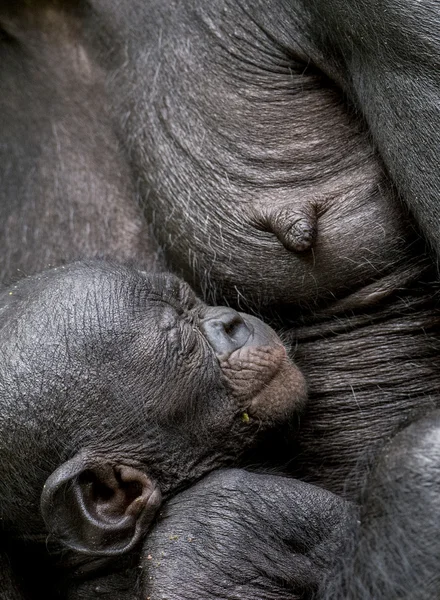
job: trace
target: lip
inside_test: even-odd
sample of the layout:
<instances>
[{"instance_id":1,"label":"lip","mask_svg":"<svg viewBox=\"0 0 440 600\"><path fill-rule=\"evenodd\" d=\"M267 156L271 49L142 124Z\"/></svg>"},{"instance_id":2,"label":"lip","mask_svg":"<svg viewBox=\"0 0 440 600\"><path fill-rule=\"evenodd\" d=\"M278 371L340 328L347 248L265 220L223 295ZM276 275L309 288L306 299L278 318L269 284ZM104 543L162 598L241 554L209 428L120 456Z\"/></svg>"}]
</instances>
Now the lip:
<instances>
[{"instance_id":1,"label":"lip","mask_svg":"<svg viewBox=\"0 0 440 600\"><path fill-rule=\"evenodd\" d=\"M234 398L240 411L245 411L248 416L257 418L259 422L270 424L277 420L286 421L291 415L301 409L307 397L307 388L304 376L298 368L288 357L284 346L278 343L273 344L246 346L240 348L232 353L221 362L221 368Z\"/></svg>"}]
</instances>

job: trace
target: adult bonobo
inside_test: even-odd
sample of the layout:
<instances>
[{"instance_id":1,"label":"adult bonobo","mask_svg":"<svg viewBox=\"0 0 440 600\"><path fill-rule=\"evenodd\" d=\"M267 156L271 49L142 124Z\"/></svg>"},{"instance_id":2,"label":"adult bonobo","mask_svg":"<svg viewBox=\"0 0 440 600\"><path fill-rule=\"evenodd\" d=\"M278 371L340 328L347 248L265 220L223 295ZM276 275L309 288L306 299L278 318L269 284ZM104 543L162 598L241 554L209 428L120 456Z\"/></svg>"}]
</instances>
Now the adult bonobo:
<instances>
[{"instance_id":1,"label":"adult bonobo","mask_svg":"<svg viewBox=\"0 0 440 600\"><path fill-rule=\"evenodd\" d=\"M104 262L75 263L21 280L0 295L0 465L0 499L2 518L1 550L18 582L11 581L2 591L8 599L17 586L38 595L39 569L55 564L64 576L102 569L114 557L129 553L140 541L164 498L218 466L233 463L269 429L286 422L302 406L306 393L304 377L289 359L276 333L256 318L222 307L209 307L195 297L188 285L171 275L149 275L135 269ZM55 577L53 568L43 581L46 596Z\"/></svg>"},{"instance_id":2,"label":"adult bonobo","mask_svg":"<svg viewBox=\"0 0 440 600\"><path fill-rule=\"evenodd\" d=\"M17 268L41 269L40 248L48 243L47 263L80 253L108 252L107 238L125 259L144 238L142 214L135 203L138 191L170 262L206 293L265 307L274 303L325 305L296 330L298 311L283 312L281 322L309 378L311 401L302 421L297 450L289 449L293 467L304 477L355 497L360 486L345 483L366 455L377 455L387 439L416 416L440 405L439 388L440 358L439 323L432 272L426 259L416 259L418 250L365 129L352 108L349 115L341 93L322 73L341 86L370 122L376 144L385 129L373 128L373 116L381 115L381 108L370 102L371 115L363 105L358 76L345 84L347 69L358 69L355 49L368 49L372 26L367 23L363 43L345 52L346 39L324 45L325 20L311 14L317 3L257 2L124 2L93 0L81 3L43 0L34 3L6 2L0 8L2 28L1 55L2 182L2 208L9 222L3 233L7 277ZM417 534L429 525L435 541L437 522L431 515L433 485L422 478L407 477L409 462L395 463L397 484L402 474L409 486L399 487L391 506L401 519L402 537L415 543L396 545L382 526L377 503L368 501L376 480L367 489L359 547L381 547L390 572L397 577L404 563L420 590L435 572L435 544L424 545ZM432 154L393 152L401 132L395 127L380 149L395 183L412 203L407 176L397 179L398 168L410 157L412 168L423 167L411 175L411 186L436 186L436 174L428 171ZM357 590L363 578L335 578L336 590ZM388 599L397 588L377 587L370 597ZM434 445L423 445L421 456L437 465ZM407 512L419 484L421 513ZM347 572L360 560L355 546L344 562ZM426 570L411 568L413 546ZM404 455L408 455L409 439L395 438ZM434 56L438 56L427 24L425 31ZM417 118L414 132L422 131L427 118ZM377 569L366 574L372 590ZM402 94L395 102L413 101L413 96ZM86 172L90 183L74 186ZM436 136L434 113L429 123ZM126 226L115 230L121 216ZM411 75L411 63L401 71ZM410 439L417 442L418 428ZM121 248L128 236L132 243Z\"/></svg>"},{"instance_id":3,"label":"adult bonobo","mask_svg":"<svg viewBox=\"0 0 440 600\"><path fill-rule=\"evenodd\" d=\"M434 3L388 0L378 4L369 0L363 2L283 0L261 1L221 0L209 3L193 0L184 3L134 0L125 3L91 0L94 12L90 22L92 32L104 21L99 63L107 73L116 116L140 184L149 218L172 265L207 294L218 293L236 302L243 299L259 306L279 302L321 303L393 270L406 244L395 195L384 173L387 168L395 186L412 209L427 237L440 248L438 196L440 192L438 169L440 119L439 96L440 17ZM378 148L383 165L372 148Z\"/></svg>"},{"instance_id":4,"label":"adult bonobo","mask_svg":"<svg viewBox=\"0 0 440 600\"><path fill-rule=\"evenodd\" d=\"M381 107L369 101L369 113L361 110L367 99L347 84L344 93L352 102L350 111L337 85L344 85L348 70L357 69L356 90L363 76L374 87L375 75L350 58L364 50L368 62L377 37L388 43L388 28L401 29L398 52L412 55L403 12L400 20L393 18L390 1L389 20L378 31L369 22L349 35L363 35L358 44L354 38L352 54L344 53L344 35L338 42L332 20L312 14L318 2L254 2L223 0L216 2L104 2L93 0L90 33L104 21L98 54L90 46L91 33L84 35L84 44L108 73L113 107L154 228L169 261L207 295L256 305L262 313L276 304L288 304L278 324L287 334L309 379L311 399L302 422L295 464L304 476L335 491L356 494L357 482L347 488L347 477L405 423L440 403L440 347L436 276L411 232L410 220L402 214L380 158L373 152L373 141L380 142L375 128L372 143L361 117L382 116ZM395 183L411 205L413 189L398 170L412 154L397 151L401 132L396 123L386 142L396 164L383 154ZM428 149L411 162L412 186L436 186L438 174L430 172L437 130L427 135ZM394 51L395 73L407 73L408 78L393 77L388 86L396 104L415 99L403 89L414 82L411 60L406 71ZM412 7L419 18L411 35L425 37L430 53L438 58L439 50L425 8ZM410 129L423 136L426 114L411 118ZM432 71L432 59L419 57L434 86L439 74ZM298 304L314 311L300 330ZM347 64L336 61L335 47L338 43ZM333 42L327 49L323 34L327 26ZM372 23L380 18L372 7ZM424 173L418 161L426 160ZM388 83L388 69L382 72Z\"/></svg>"},{"instance_id":5,"label":"adult bonobo","mask_svg":"<svg viewBox=\"0 0 440 600\"><path fill-rule=\"evenodd\" d=\"M353 472L365 473L366 459L377 457L386 440L414 419L440 404L440 345L436 273L430 270L400 214L394 189L405 199L426 237L440 249L438 198L440 186L436 162L439 150L439 17L431 3L363 2L359 3L286 1L148 2L111 3L93 0L93 8L106 24L100 63L111 75L109 82L115 113L146 203L147 214L171 264L205 293L255 305L262 311L274 304L328 305L298 331L292 326L289 335L310 382L311 399L303 419L293 466L301 476L356 498L360 485ZM346 563L356 565L343 584L335 577L334 595L361 597L360 587L365 586L365 597L384 598L400 593L398 579L406 580L400 564L407 565L408 590L425 590L425 582L435 576L436 544L424 545L417 532L436 524L429 508L440 495L437 481L420 480L414 476L390 503L399 518L395 529L408 543L398 543L385 532L376 504L365 500L358 552L353 551ZM385 578L376 585L377 569L361 573L358 568L371 548L383 547ZM281 327L298 325L298 312L291 308L282 314ZM420 455L438 465L434 445L427 445ZM411 469L404 459L396 465L396 481ZM408 513L412 497L428 510ZM399 450L406 456L408 440L404 437ZM375 490L373 478L365 497ZM385 492L393 499L393 487Z\"/></svg>"},{"instance_id":6,"label":"adult bonobo","mask_svg":"<svg viewBox=\"0 0 440 600\"><path fill-rule=\"evenodd\" d=\"M254 2L247 12L244 2L179 3L133 1L125 2L83 2L44 0L33 3L20 1L0 5L0 39L2 95L0 99L1 159L0 217L5 226L0 232L0 244L8 250L1 268L2 280L21 268L28 272L59 261L111 250L118 257L154 255L147 241L149 231L138 203L139 198L171 265L208 295L265 307L275 302L320 304L392 271L403 259L411 238L400 217L400 206L360 120L347 112L340 91L315 68L306 65L295 37L301 13L281 2L279 7ZM29 227L30 213L39 226Z\"/></svg>"}]
</instances>

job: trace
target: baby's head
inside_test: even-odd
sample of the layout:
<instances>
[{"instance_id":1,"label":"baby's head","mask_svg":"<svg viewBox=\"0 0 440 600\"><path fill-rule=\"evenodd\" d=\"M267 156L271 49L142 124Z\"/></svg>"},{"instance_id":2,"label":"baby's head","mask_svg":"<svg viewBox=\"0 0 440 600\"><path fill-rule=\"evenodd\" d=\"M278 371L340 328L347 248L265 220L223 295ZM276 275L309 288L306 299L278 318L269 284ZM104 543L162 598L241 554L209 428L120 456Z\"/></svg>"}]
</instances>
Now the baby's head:
<instances>
[{"instance_id":1,"label":"baby's head","mask_svg":"<svg viewBox=\"0 0 440 600\"><path fill-rule=\"evenodd\" d=\"M289 420L303 404L306 394L304 377L289 359L277 335L260 320L224 307L209 307L196 298L189 286L170 274L150 274L131 268L98 261L57 268L23 280L4 291L0 298L1 338L0 384L2 409L0 497L3 509L3 524L22 538L30 533L43 542L47 536L78 552L95 556L108 556L125 552L136 544L154 515L162 496L166 496L216 467L233 463L246 450L257 442L260 433Z\"/></svg>"}]
</instances>

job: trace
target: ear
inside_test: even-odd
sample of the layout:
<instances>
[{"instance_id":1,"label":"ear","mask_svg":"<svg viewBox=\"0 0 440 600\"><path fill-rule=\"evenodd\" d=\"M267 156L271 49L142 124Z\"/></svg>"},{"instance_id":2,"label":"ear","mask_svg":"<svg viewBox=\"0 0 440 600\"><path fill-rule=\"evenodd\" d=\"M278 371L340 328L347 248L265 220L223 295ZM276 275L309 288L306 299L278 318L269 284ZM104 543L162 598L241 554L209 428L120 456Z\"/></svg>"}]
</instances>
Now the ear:
<instances>
[{"instance_id":1,"label":"ear","mask_svg":"<svg viewBox=\"0 0 440 600\"><path fill-rule=\"evenodd\" d=\"M46 481L41 497L41 513L51 536L73 550L95 556L110 556L125 553L135 546L145 532L160 504L161 494L155 483L142 471L126 465L115 465L93 457L84 451L58 468Z\"/></svg>"}]
</instances>

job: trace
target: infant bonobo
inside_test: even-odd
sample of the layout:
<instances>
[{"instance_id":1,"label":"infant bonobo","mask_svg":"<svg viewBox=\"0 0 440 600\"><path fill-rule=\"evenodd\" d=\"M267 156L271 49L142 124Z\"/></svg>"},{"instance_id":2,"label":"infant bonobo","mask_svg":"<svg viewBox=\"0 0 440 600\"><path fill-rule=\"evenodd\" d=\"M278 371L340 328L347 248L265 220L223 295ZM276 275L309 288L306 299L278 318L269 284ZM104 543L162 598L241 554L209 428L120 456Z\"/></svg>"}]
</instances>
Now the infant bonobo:
<instances>
[{"instance_id":1,"label":"infant bonobo","mask_svg":"<svg viewBox=\"0 0 440 600\"><path fill-rule=\"evenodd\" d=\"M64 566L88 565L131 550L145 532L162 499L217 466L231 464L254 443L261 432L290 419L302 405L306 395L305 379L288 357L277 335L259 320L224 307L209 307L197 299L188 285L169 274L152 274L100 260L53 269L23 280L0 295L0 400L0 501L2 509L4 546L32 545L41 552L48 539L55 558L62 549Z\"/></svg>"}]
</instances>

